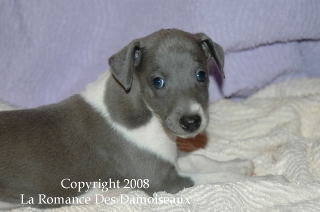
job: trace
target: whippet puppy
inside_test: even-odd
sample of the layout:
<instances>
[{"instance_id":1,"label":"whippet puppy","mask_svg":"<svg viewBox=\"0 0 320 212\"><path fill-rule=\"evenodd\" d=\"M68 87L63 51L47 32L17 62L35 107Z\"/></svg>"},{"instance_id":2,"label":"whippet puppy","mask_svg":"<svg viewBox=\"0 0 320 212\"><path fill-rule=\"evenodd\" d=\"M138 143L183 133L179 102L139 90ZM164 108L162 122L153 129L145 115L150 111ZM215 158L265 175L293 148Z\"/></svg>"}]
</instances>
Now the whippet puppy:
<instances>
[{"instance_id":1,"label":"whippet puppy","mask_svg":"<svg viewBox=\"0 0 320 212\"><path fill-rule=\"evenodd\" d=\"M82 195L86 190L74 189L72 182L100 182L113 180L123 183L125 179L139 179L144 181L139 188L149 194L159 191L175 193L196 183L197 178L178 174L175 164L177 157L177 149L175 141L177 137L190 138L204 131L208 123L208 86L209 82L207 64L208 59L214 60L223 77L224 54L222 48L203 33L193 34L174 29L165 29L139 39L134 40L109 59L110 71L88 86L84 91L56 104L30 109L0 112L0 201L12 204L21 204L22 193L24 200L35 199L31 207L57 207L64 204L40 204L37 199L39 194L54 197L66 198Z\"/></svg>"}]
</instances>

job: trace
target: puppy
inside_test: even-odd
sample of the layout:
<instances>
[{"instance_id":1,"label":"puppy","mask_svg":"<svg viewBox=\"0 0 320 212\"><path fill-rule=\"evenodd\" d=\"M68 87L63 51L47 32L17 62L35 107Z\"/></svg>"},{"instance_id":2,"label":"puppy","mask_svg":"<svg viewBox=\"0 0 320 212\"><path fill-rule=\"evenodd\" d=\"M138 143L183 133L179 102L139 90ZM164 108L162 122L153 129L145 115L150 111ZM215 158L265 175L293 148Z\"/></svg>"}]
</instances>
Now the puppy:
<instances>
[{"instance_id":1,"label":"puppy","mask_svg":"<svg viewBox=\"0 0 320 212\"><path fill-rule=\"evenodd\" d=\"M31 207L57 207L66 203L48 204L40 204L38 200L40 194L52 197L60 197L64 198L78 196L84 193L84 189L80 191L72 187L72 182L88 182L119 181L123 183L125 179L144 179L144 186L137 187L150 195L154 192L163 191L174 193L194 185L196 180L179 174L174 166L177 158L176 137L191 138L204 131L208 123L208 80L207 59L213 59L222 75L224 60L223 49L203 33L192 34L175 29L165 29L133 41L109 59L111 74L106 73L82 92L58 103L33 109L6 111L0 112L0 201L7 204L19 205L23 194L24 200L35 199Z\"/></svg>"}]
</instances>

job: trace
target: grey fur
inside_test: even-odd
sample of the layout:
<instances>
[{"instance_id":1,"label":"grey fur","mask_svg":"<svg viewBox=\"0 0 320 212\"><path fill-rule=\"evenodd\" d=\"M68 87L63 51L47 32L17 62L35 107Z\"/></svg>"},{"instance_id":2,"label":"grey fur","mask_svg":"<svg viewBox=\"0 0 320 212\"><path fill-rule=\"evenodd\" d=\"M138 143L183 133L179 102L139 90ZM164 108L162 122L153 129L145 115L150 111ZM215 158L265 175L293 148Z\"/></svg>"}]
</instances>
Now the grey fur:
<instances>
[{"instance_id":1,"label":"grey fur","mask_svg":"<svg viewBox=\"0 0 320 212\"><path fill-rule=\"evenodd\" d=\"M21 203L20 194L25 194L25 198L32 197L36 198L37 194L42 193L51 196L65 197L79 195L78 191L64 189L59 185L62 179L69 178L73 181L84 181L91 182L100 180L105 181L109 179L120 180L125 178L150 179L150 187L145 190L148 194L158 191L177 192L186 187L192 186L193 182L188 178L179 176L173 164L163 160L151 153L143 150L128 141L111 127L107 123L102 116L98 113L79 95L75 95L59 103L33 109L0 112L0 201L15 203ZM114 78L109 78L104 101L113 121L126 127L132 129L148 124L153 114L159 116L165 129L174 135L189 135L180 128L177 121L181 115L189 113L188 104L190 99L202 105L207 117L208 95L208 81L201 83L196 81L194 75L196 70L201 69L206 70L207 54L202 50L199 36L177 30L162 30L144 38L135 40L117 54L111 57L109 61ZM154 90L149 82L154 75L160 75L167 78L168 82L164 90ZM58 207L59 205L37 205L33 207ZM135 55L136 50L142 51Z\"/></svg>"},{"instance_id":2,"label":"grey fur","mask_svg":"<svg viewBox=\"0 0 320 212\"><path fill-rule=\"evenodd\" d=\"M21 203L20 194L25 194L25 199L32 197L37 200L37 194L45 194L49 196L67 197L79 195L78 191L63 189L60 185L61 179L68 178L77 181L93 182L98 180L107 181L111 179L121 181L125 178L140 179L149 179L152 183L146 192L150 194L156 191L163 190L174 193L186 187L193 186L189 179L178 176L173 164L159 159L153 154L141 151L139 148L128 142L124 138L113 131L99 114L93 111L91 107L80 96L76 95L58 104L30 110L0 112L0 136L1 146L0 153L1 157L0 168L0 200L13 203ZM37 207L57 207L57 205L33 205Z\"/></svg>"}]
</instances>

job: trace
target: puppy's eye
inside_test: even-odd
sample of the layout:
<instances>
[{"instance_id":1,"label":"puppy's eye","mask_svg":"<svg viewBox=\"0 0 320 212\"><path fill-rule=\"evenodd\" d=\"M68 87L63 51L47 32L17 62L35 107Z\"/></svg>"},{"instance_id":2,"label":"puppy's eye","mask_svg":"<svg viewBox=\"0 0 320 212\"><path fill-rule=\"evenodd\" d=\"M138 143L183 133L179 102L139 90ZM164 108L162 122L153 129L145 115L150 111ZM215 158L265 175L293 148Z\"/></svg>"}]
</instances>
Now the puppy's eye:
<instances>
[{"instance_id":1,"label":"puppy's eye","mask_svg":"<svg viewBox=\"0 0 320 212\"><path fill-rule=\"evenodd\" d=\"M201 70L200 70L196 72L196 77L199 82L205 82L207 78L207 75L205 71Z\"/></svg>"},{"instance_id":2,"label":"puppy's eye","mask_svg":"<svg viewBox=\"0 0 320 212\"><path fill-rule=\"evenodd\" d=\"M159 89L163 88L165 85L165 80L163 78L159 77L156 77L152 79L152 84L154 88Z\"/></svg>"}]
</instances>

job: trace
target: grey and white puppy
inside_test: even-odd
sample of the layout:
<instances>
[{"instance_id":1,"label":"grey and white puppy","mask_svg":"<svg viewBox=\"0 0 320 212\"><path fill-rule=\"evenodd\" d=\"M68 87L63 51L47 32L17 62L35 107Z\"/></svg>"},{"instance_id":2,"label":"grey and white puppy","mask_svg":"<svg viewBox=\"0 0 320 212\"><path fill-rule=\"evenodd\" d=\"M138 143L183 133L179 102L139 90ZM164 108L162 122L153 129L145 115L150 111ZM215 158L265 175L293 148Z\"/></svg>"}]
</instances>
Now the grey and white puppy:
<instances>
[{"instance_id":1,"label":"grey and white puppy","mask_svg":"<svg viewBox=\"0 0 320 212\"><path fill-rule=\"evenodd\" d=\"M174 29L165 29L133 41L109 59L112 75L105 74L96 82L88 86L85 91L56 104L31 109L0 112L0 202L18 204L22 201L20 194L25 194L25 199L32 197L36 198L38 194L45 194L52 197L69 197L79 195L76 189L65 189L61 187L61 180L67 178L75 182L82 181L87 182L115 180L132 179L149 179L150 185L145 191L149 194L157 191L178 192L184 188L193 186L195 182L192 178L180 176L175 168L177 153L175 137L192 137L205 130L208 122L208 80L207 59L213 58L223 75L224 50L203 33L193 34ZM35 207L59 207L56 205L35 205Z\"/></svg>"}]
</instances>

